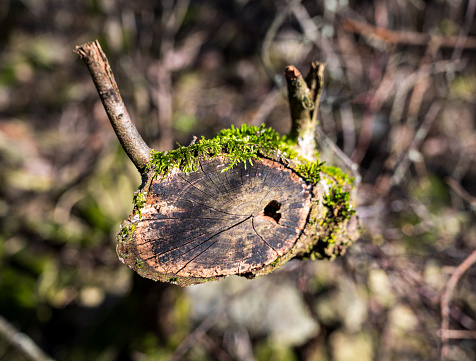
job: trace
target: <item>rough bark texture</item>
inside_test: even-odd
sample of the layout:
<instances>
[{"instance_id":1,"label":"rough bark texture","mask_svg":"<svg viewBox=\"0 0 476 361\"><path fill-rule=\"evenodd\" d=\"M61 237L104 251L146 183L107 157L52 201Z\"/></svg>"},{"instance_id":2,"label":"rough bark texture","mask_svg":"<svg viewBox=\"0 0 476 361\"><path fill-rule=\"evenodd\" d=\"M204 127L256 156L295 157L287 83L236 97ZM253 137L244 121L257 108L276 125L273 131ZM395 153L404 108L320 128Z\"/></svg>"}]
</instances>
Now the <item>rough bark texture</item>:
<instances>
[{"instance_id":1,"label":"rough bark texture","mask_svg":"<svg viewBox=\"0 0 476 361\"><path fill-rule=\"evenodd\" d=\"M112 126L123 148L138 170L142 172L149 160L150 154L150 149L141 137L131 119L122 99L108 61L97 40L96 41L84 44L75 48L75 52L80 56L87 66Z\"/></svg>"},{"instance_id":2,"label":"rough bark texture","mask_svg":"<svg viewBox=\"0 0 476 361\"><path fill-rule=\"evenodd\" d=\"M310 71L305 80L297 68L291 65L286 68L285 72L285 76L287 83L289 104L292 122L292 127L288 137L295 141L302 156L310 160L315 161L316 142L315 141L315 131L317 124L317 116L318 106L323 84L323 72L326 65L318 62L312 62Z\"/></svg>"},{"instance_id":3,"label":"rough bark texture","mask_svg":"<svg viewBox=\"0 0 476 361\"><path fill-rule=\"evenodd\" d=\"M288 86L289 102L292 120L292 128L289 135L291 139L299 141L297 142L309 139L314 139L314 125L312 121L311 113L315 108L315 104L312 98L312 94L298 69L291 65L286 68L285 75ZM314 144L312 142L307 147L311 152L315 150Z\"/></svg>"}]
</instances>

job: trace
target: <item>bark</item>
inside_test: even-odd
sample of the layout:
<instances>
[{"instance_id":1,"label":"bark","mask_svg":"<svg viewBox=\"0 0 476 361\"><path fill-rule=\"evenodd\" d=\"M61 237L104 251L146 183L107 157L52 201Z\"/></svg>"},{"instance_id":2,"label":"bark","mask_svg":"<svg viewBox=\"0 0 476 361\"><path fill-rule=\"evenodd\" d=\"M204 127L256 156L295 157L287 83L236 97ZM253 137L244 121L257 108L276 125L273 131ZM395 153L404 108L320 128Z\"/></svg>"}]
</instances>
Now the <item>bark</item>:
<instances>
[{"instance_id":1,"label":"bark","mask_svg":"<svg viewBox=\"0 0 476 361\"><path fill-rule=\"evenodd\" d=\"M142 172L149 161L151 149L147 145L140 135L132 121L122 99L110 66L106 56L102 50L98 41L96 41L77 46L74 51L80 56L87 66L109 119L114 130L123 148L138 170Z\"/></svg>"},{"instance_id":2,"label":"bark","mask_svg":"<svg viewBox=\"0 0 476 361\"><path fill-rule=\"evenodd\" d=\"M315 131L317 124L317 116L319 101L323 83L323 73L325 65L317 62L313 62L308 76L304 79L299 70L291 65L286 68L285 73L285 77L287 82L289 103L292 123L292 127L288 136L297 143L298 149L304 157L310 160L315 160L316 143L315 142Z\"/></svg>"}]
</instances>

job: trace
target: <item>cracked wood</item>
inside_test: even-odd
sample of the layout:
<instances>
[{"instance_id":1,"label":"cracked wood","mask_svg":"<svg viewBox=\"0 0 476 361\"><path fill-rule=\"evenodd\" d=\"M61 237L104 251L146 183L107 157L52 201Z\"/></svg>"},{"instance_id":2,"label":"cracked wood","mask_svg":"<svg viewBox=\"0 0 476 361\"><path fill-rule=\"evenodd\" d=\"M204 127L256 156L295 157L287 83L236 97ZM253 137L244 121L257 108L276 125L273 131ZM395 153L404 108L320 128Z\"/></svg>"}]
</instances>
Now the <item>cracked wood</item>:
<instances>
[{"instance_id":1,"label":"cracked wood","mask_svg":"<svg viewBox=\"0 0 476 361\"><path fill-rule=\"evenodd\" d=\"M291 249L305 225L310 209L310 190L308 185L292 171L279 163L265 159L252 161L254 166L241 164L225 172L220 172L230 164L224 157L218 157L211 160L202 160L198 171L185 174L176 168L165 179L152 182L146 204L142 211L141 220L136 223L135 244L139 258L160 274L174 274L180 277L213 277L247 273L271 263Z\"/></svg>"}]
</instances>

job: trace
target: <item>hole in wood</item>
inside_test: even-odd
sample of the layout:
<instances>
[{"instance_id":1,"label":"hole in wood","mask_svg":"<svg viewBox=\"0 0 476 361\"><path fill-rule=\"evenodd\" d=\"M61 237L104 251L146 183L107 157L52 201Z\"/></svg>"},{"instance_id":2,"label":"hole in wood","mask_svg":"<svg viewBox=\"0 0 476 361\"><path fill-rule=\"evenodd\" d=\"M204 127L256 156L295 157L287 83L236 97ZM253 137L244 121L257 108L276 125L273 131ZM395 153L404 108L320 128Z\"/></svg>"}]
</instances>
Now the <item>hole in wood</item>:
<instances>
[{"instance_id":1,"label":"hole in wood","mask_svg":"<svg viewBox=\"0 0 476 361\"><path fill-rule=\"evenodd\" d=\"M264 215L270 217L276 221L278 224L281 217L281 213L278 213L281 207L281 203L276 200L271 200L268 204L264 209Z\"/></svg>"},{"instance_id":2,"label":"hole in wood","mask_svg":"<svg viewBox=\"0 0 476 361\"><path fill-rule=\"evenodd\" d=\"M230 161L222 156L200 160L198 170L185 174L176 168L163 179L153 180L149 186L146 203L141 210L141 218L133 223L134 229L124 237L118 249L124 260L131 268L138 270L137 259L145 263L140 269L141 274L154 279L168 279L178 277L177 282L184 284L198 278L222 277L227 275L257 272L291 250L301 234L310 210L310 189L303 179L281 164L267 159L258 159L246 167L241 162L225 172L220 171L230 165Z\"/></svg>"}]
</instances>

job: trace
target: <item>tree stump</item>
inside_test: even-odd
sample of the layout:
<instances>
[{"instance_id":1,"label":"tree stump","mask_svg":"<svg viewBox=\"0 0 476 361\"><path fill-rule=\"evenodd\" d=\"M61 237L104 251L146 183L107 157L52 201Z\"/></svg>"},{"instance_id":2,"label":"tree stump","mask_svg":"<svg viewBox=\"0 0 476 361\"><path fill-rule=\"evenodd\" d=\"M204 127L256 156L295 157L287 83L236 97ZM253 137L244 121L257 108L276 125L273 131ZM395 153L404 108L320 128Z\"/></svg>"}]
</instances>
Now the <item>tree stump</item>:
<instances>
[{"instance_id":1,"label":"tree stump","mask_svg":"<svg viewBox=\"0 0 476 361\"><path fill-rule=\"evenodd\" d=\"M134 237L122 239L117 250L127 265L146 276L161 279L183 279L188 277L199 280L226 276L234 274L252 274L276 261L291 249L302 232L310 212L311 187L293 171L279 163L268 159L257 160L245 168L242 162L227 172L220 172L230 165L226 157L217 157L210 160L201 160L199 170L186 174L176 168L164 179L151 181L146 202L141 211L141 217L135 224ZM152 276L155 271L159 277Z\"/></svg>"},{"instance_id":2,"label":"tree stump","mask_svg":"<svg viewBox=\"0 0 476 361\"><path fill-rule=\"evenodd\" d=\"M123 222L117 237L117 252L120 260L142 276L155 280L186 286L237 274L251 278L271 272L293 258L333 258L344 253L347 247L359 237L360 229L355 210L352 179L337 168L325 166L317 160L314 132L319 95L321 90L323 65L313 63L310 75L305 80L294 66L286 68L293 126L289 137L281 137L270 128L245 126L224 130L212 140L201 139L198 143L167 152L156 152L149 149L136 130L123 104L106 57L97 42L77 46L76 51L87 64L114 129L126 152L142 175L142 184L134 196L134 208L128 219Z\"/></svg>"}]
</instances>

